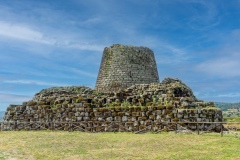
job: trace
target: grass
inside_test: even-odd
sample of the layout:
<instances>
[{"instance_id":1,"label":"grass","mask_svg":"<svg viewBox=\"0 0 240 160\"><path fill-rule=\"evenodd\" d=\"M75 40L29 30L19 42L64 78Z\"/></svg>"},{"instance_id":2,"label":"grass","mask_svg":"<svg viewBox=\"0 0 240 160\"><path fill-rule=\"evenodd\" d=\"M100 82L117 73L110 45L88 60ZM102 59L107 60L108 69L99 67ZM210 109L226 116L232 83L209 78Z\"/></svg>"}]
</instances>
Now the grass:
<instances>
[{"instance_id":1,"label":"grass","mask_svg":"<svg viewBox=\"0 0 240 160\"><path fill-rule=\"evenodd\" d=\"M224 117L224 121L225 120L228 122L240 122L240 117L232 116L234 117Z\"/></svg>"},{"instance_id":2,"label":"grass","mask_svg":"<svg viewBox=\"0 0 240 160\"><path fill-rule=\"evenodd\" d=\"M231 117L224 117L224 121L228 122L230 122L224 125L227 127L227 128L236 130L240 131L240 117L233 116Z\"/></svg>"},{"instance_id":3,"label":"grass","mask_svg":"<svg viewBox=\"0 0 240 160\"><path fill-rule=\"evenodd\" d=\"M188 159L211 160L215 159L224 160L235 160L240 159L240 139L235 137L232 135L225 135L221 138L220 134L215 133L201 134L203 135L189 134L161 133L157 134L149 133L144 134L122 133L95 133L73 132L55 131L57 132L47 131L5 131L0 133L0 160L5 159L52 159L50 160L59 159L117 159L136 159L143 160L152 159L156 160L167 159Z\"/></svg>"}]
</instances>

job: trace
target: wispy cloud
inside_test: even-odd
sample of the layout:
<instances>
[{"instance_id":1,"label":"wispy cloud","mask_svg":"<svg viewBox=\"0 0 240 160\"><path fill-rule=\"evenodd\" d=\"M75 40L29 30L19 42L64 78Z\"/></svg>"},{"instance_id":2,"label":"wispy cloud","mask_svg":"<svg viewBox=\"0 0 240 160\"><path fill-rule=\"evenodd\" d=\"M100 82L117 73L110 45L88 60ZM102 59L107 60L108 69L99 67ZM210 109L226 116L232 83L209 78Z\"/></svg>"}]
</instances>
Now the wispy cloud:
<instances>
[{"instance_id":1,"label":"wispy cloud","mask_svg":"<svg viewBox=\"0 0 240 160\"><path fill-rule=\"evenodd\" d=\"M78 50L83 50L98 51L102 51L104 47L104 45L98 44L85 43L87 42L83 43L78 43L76 42L72 44L71 43L67 44L66 47L80 49Z\"/></svg>"},{"instance_id":2,"label":"wispy cloud","mask_svg":"<svg viewBox=\"0 0 240 160\"><path fill-rule=\"evenodd\" d=\"M191 55L188 53L191 52L183 48L174 46L174 44L167 43L161 42L159 42L158 48L156 50L157 54L156 52L157 63L160 64L167 64L176 65L182 63L186 63L190 57Z\"/></svg>"},{"instance_id":3,"label":"wispy cloud","mask_svg":"<svg viewBox=\"0 0 240 160\"><path fill-rule=\"evenodd\" d=\"M37 31L26 25L19 24L12 22L10 22L0 21L0 39L8 41L23 41L38 43L56 47L61 48L72 48L80 50L99 51L101 51L104 45L102 45L90 42L90 40L86 39L77 39L73 37L75 36L64 36L64 32L61 36L54 35L56 34L51 33L51 31ZM54 37L55 38L50 38L50 37Z\"/></svg>"},{"instance_id":4,"label":"wispy cloud","mask_svg":"<svg viewBox=\"0 0 240 160\"><path fill-rule=\"evenodd\" d=\"M232 93L224 94L216 95L216 97L221 97L219 98L223 97L226 98L226 97L230 98L228 97L233 98L237 97L240 98L240 93L239 92L236 92ZM213 95L213 97L214 97L214 96Z\"/></svg>"},{"instance_id":5,"label":"wispy cloud","mask_svg":"<svg viewBox=\"0 0 240 160\"><path fill-rule=\"evenodd\" d=\"M195 92L195 95L199 98L203 100L219 102L239 102L240 94L239 92L231 91L225 91L225 93L219 93L219 91L210 91L210 92L206 90L205 91Z\"/></svg>"},{"instance_id":6,"label":"wispy cloud","mask_svg":"<svg viewBox=\"0 0 240 160\"><path fill-rule=\"evenodd\" d=\"M215 60L206 61L198 65L197 65L196 69L199 71L207 73L212 75L216 75L221 77L222 76L232 76L232 77L236 76L240 76L239 67L240 69L240 64L238 59L234 58L230 59L226 57L227 58L213 59Z\"/></svg>"},{"instance_id":7,"label":"wispy cloud","mask_svg":"<svg viewBox=\"0 0 240 160\"><path fill-rule=\"evenodd\" d=\"M4 80L6 81L2 81L2 83L6 83L17 84L32 84L36 85L51 86L70 86L70 84L56 83L47 82L32 80Z\"/></svg>"},{"instance_id":8,"label":"wispy cloud","mask_svg":"<svg viewBox=\"0 0 240 160\"><path fill-rule=\"evenodd\" d=\"M44 37L44 35L40 32L34 30L26 26L12 23L4 22L0 21L0 36L21 40L36 42L47 44L54 44L54 40L50 40L50 39Z\"/></svg>"},{"instance_id":9,"label":"wispy cloud","mask_svg":"<svg viewBox=\"0 0 240 160\"><path fill-rule=\"evenodd\" d=\"M191 15L189 16L188 23L189 27L196 30L205 30L216 26L220 24L220 20L219 11L217 7L219 5L217 5L210 1L198 0L187 0L185 1L179 1L183 3L187 3L191 4L191 7L189 9L190 12L191 10Z\"/></svg>"},{"instance_id":10,"label":"wispy cloud","mask_svg":"<svg viewBox=\"0 0 240 160\"><path fill-rule=\"evenodd\" d=\"M31 99L33 97L29 96L23 95L10 94L4 93L0 93L0 99L1 103L16 103L20 104L24 101L27 101Z\"/></svg>"},{"instance_id":11,"label":"wispy cloud","mask_svg":"<svg viewBox=\"0 0 240 160\"><path fill-rule=\"evenodd\" d=\"M72 72L85 76L92 77L96 78L98 76L96 74L89 72L88 72L78 69L70 67L63 67L66 69L71 72Z\"/></svg>"},{"instance_id":12,"label":"wispy cloud","mask_svg":"<svg viewBox=\"0 0 240 160\"><path fill-rule=\"evenodd\" d=\"M221 32L218 36L216 33L216 38L217 36L220 44L221 44L210 51L206 51L205 55L209 55L208 56L205 61L201 62L202 63L197 64L195 69L198 71L212 75L222 77L233 77L240 76L240 72L239 71L240 65L239 61L240 57L239 52L240 48L239 44L240 40L239 36L240 34L240 30L236 29L228 33L222 34Z\"/></svg>"}]
</instances>

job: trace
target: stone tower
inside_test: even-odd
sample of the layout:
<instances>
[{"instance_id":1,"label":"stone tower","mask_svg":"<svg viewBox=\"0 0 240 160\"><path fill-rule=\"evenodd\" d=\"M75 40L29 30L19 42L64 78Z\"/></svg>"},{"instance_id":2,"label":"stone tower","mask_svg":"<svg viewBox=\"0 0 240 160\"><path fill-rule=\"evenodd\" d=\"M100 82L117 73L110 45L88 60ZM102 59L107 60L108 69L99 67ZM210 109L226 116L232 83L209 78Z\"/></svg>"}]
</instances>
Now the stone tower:
<instances>
[{"instance_id":1,"label":"stone tower","mask_svg":"<svg viewBox=\"0 0 240 160\"><path fill-rule=\"evenodd\" d=\"M146 47L142 47L128 46L117 44L105 48L103 52L102 59L99 72L96 83L95 90L102 92L114 91L125 88L129 87L135 84L140 84L159 83L159 78L155 59L153 51Z\"/></svg>"}]
</instances>

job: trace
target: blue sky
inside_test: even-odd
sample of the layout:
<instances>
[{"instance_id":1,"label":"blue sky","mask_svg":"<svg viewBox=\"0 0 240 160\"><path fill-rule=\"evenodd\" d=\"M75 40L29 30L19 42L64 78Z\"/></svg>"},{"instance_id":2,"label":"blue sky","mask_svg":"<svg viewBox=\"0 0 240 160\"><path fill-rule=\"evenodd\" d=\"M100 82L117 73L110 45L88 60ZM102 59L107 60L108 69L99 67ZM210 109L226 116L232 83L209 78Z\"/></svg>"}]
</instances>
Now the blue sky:
<instances>
[{"instance_id":1,"label":"blue sky","mask_svg":"<svg viewBox=\"0 0 240 160\"><path fill-rule=\"evenodd\" d=\"M240 96L240 28L240 0L234 0L170 0L100 0L59 0L55 1L43 0L0 0L0 110L5 110L9 104L19 104L32 98L34 94L44 88L55 86L78 85L86 85L94 88L104 47L114 44L120 44L150 47L154 52L157 63L160 81L167 77L179 78L190 87L198 98L206 101L229 102L240 102Z\"/></svg>"}]
</instances>

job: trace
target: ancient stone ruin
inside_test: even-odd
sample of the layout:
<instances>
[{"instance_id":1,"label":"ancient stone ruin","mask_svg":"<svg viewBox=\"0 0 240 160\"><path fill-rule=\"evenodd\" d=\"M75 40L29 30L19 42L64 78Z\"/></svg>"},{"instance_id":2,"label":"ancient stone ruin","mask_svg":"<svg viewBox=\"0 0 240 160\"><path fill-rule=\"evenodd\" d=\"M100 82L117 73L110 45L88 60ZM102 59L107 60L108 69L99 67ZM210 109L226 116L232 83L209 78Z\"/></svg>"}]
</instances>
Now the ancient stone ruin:
<instances>
[{"instance_id":1,"label":"ancient stone ruin","mask_svg":"<svg viewBox=\"0 0 240 160\"><path fill-rule=\"evenodd\" d=\"M95 89L100 92L108 91L114 91L120 89L126 88L136 84L142 84L159 83L159 79L154 55L153 51L146 47L140 47L126 46L117 44L110 47L106 47L104 50L100 67L99 73L96 84Z\"/></svg>"},{"instance_id":2,"label":"ancient stone ruin","mask_svg":"<svg viewBox=\"0 0 240 160\"><path fill-rule=\"evenodd\" d=\"M138 132L146 130L149 131L175 130L187 129L192 130L219 131L222 129L222 125L209 123L212 122L222 122L222 112L211 102L204 102L196 98L191 89L178 79L166 78L160 83L159 82L154 56L152 51L143 47L133 47L118 45L114 45L111 47L105 48L95 90L84 86L56 87L41 90L38 94L37 92L31 101L21 103L23 105L10 105L5 113L4 120L1 124L1 130L20 130L24 129L31 130L49 129L54 130L74 130L94 132L107 131L130 131ZM119 86L115 87L112 83L118 81ZM111 58L106 58L109 53ZM143 55L142 62L140 56Z\"/></svg>"}]
</instances>

